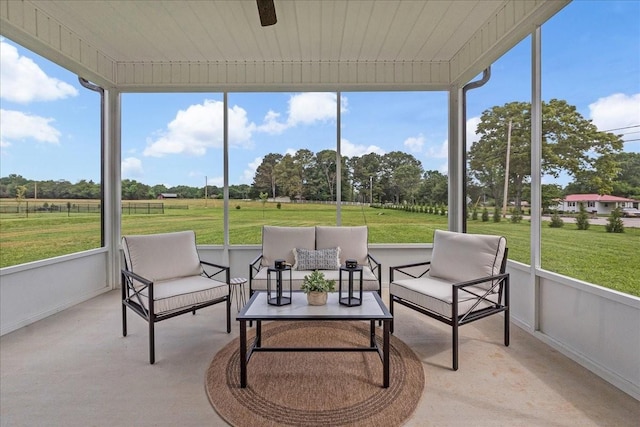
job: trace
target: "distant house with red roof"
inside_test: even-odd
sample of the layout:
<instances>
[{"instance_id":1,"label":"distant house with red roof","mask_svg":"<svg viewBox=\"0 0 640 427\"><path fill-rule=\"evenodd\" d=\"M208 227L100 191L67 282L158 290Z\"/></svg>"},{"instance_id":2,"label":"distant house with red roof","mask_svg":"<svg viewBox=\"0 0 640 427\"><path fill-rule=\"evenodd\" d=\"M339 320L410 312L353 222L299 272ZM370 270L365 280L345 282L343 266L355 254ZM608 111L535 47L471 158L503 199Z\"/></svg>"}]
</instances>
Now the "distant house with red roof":
<instances>
[{"instance_id":1,"label":"distant house with red roof","mask_svg":"<svg viewBox=\"0 0 640 427\"><path fill-rule=\"evenodd\" d=\"M638 207L640 201L632 199L610 195L588 194L570 194L558 202L557 210L565 212L579 212L580 205L584 205L587 211L591 213L606 214L610 214L612 210L618 207L622 208L627 207Z\"/></svg>"}]
</instances>

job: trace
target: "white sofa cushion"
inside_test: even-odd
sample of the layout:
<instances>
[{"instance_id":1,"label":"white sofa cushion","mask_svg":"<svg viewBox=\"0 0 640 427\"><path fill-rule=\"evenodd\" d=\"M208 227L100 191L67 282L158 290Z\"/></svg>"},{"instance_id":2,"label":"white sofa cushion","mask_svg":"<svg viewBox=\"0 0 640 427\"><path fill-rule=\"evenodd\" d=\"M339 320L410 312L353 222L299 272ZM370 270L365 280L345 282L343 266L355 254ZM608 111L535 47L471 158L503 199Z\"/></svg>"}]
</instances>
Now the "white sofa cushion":
<instances>
[{"instance_id":1,"label":"white sofa cushion","mask_svg":"<svg viewBox=\"0 0 640 427\"><path fill-rule=\"evenodd\" d=\"M452 282L461 282L499 274L506 246L506 238L502 236L487 235L460 233L435 229L430 271L429 276L442 279ZM490 289L491 283L477 285L485 289Z\"/></svg>"},{"instance_id":2,"label":"white sofa cushion","mask_svg":"<svg viewBox=\"0 0 640 427\"><path fill-rule=\"evenodd\" d=\"M368 247L368 226L353 226L349 227L335 226L316 226L316 249L322 249L340 247L340 264L344 264L346 259L355 259L359 265L363 265L367 264Z\"/></svg>"},{"instance_id":3,"label":"white sofa cushion","mask_svg":"<svg viewBox=\"0 0 640 427\"><path fill-rule=\"evenodd\" d=\"M261 266L273 266L276 259L283 259L288 263L292 265L294 264L293 248L315 249L315 227L291 227L269 226L263 226L262 235L262 255ZM336 247L337 245L331 246Z\"/></svg>"},{"instance_id":4,"label":"white sofa cushion","mask_svg":"<svg viewBox=\"0 0 640 427\"><path fill-rule=\"evenodd\" d=\"M129 270L154 282L202 274L202 269L196 245L195 232L190 231L146 235L137 235L123 236L122 243L124 254Z\"/></svg>"},{"instance_id":5,"label":"white sofa cushion","mask_svg":"<svg viewBox=\"0 0 640 427\"><path fill-rule=\"evenodd\" d=\"M338 269L340 266L340 247L315 250L311 250L300 248L293 248L295 262L293 266L294 270L323 270Z\"/></svg>"}]
</instances>

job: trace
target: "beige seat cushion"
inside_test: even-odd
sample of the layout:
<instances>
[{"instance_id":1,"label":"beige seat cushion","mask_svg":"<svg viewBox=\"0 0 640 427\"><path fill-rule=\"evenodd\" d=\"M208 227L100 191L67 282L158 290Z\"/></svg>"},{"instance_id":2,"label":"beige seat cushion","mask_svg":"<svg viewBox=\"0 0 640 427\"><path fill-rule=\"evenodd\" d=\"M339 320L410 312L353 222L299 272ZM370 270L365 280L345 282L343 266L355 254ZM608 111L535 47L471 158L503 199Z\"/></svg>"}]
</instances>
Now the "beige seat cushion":
<instances>
[{"instance_id":1,"label":"beige seat cushion","mask_svg":"<svg viewBox=\"0 0 640 427\"><path fill-rule=\"evenodd\" d=\"M368 226L362 226L344 227L340 226L316 226L316 249L323 249L340 247L340 264L344 264L346 259L353 259L357 260L358 264L363 265L367 263L368 245Z\"/></svg>"},{"instance_id":2,"label":"beige seat cushion","mask_svg":"<svg viewBox=\"0 0 640 427\"><path fill-rule=\"evenodd\" d=\"M461 282L499 274L506 247L506 238L502 236L461 233L441 230L435 230L433 248L429 275L434 278L438 278L451 282ZM491 283L478 286L488 289L491 287Z\"/></svg>"},{"instance_id":3,"label":"beige seat cushion","mask_svg":"<svg viewBox=\"0 0 640 427\"><path fill-rule=\"evenodd\" d=\"M157 314L163 314L221 298L229 294L229 289L226 283L210 279L203 276L196 275L174 279L166 281L159 281L154 283L154 312ZM148 309L148 288L140 292L143 296L143 304Z\"/></svg>"},{"instance_id":4,"label":"beige seat cushion","mask_svg":"<svg viewBox=\"0 0 640 427\"><path fill-rule=\"evenodd\" d=\"M262 235L262 255L261 266L274 266L275 259L283 259L290 264L294 264L293 248L315 249L315 227L291 227L269 226L263 226Z\"/></svg>"},{"instance_id":5,"label":"beige seat cushion","mask_svg":"<svg viewBox=\"0 0 640 427\"><path fill-rule=\"evenodd\" d=\"M453 294L451 282L443 279L427 276L419 278L415 278L396 280L389 285L389 290L390 294L412 302L429 310L450 319L452 318L452 310ZM459 291L458 313L459 315L471 309L476 302L480 300L477 296L464 291ZM486 292L484 289L476 287L469 287L468 290L482 296ZM498 293L491 293L485 298L494 303L498 302ZM492 305L484 300L473 310L475 311Z\"/></svg>"},{"instance_id":6,"label":"beige seat cushion","mask_svg":"<svg viewBox=\"0 0 640 427\"><path fill-rule=\"evenodd\" d=\"M200 275L202 270L196 244L195 233L190 231L146 235L131 235L122 237L122 246L126 262L129 270L147 279L154 281L160 281L187 276Z\"/></svg>"}]
</instances>

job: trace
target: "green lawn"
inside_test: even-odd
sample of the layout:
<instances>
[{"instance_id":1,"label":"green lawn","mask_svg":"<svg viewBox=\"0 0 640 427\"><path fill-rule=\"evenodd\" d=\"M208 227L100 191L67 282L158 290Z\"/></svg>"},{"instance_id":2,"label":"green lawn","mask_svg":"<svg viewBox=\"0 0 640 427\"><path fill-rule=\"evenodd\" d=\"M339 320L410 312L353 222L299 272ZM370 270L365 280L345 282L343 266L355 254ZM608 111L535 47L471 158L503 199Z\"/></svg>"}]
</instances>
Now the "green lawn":
<instances>
[{"instance_id":1,"label":"green lawn","mask_svg":"<svg viewBox=\"0 0 640 427\"><path fill-rule=\"evenodd\" d=\"M593 225L586 231L577 230L574 224L567 224L562 228L551 228L542 223L542 265L545 269L640 297L640 277L637 266L640 261L640 228L627 228L623 234L606 233L604 226ZM28 217L0 216L0 267L4 267L100 247L100 217L96 214L40 213ZM319 204L283 204L280 210L271 202L264 206L259 202L231 201L229 207L231 244L260 244L262 225L336 225L336 206ZM122 234L143 234L191 229L196 231L198 244L223 244L223 216L222 201L208 201L206 207L203 200L178 200L165 202L165 206L181 206L188 205L189 209L165 209L164 214L141 215L124 215L122 221ZM447 220L445 216L366 207L342 206L342 225L369 225L369 243L431 243L434 229L447 229ZM499 223L469 220L468 233L503 234L508 238L509 258L529 265L530 255L530 225L527 220L516 225L504 220Z\"/></svg>"}]
</instances>

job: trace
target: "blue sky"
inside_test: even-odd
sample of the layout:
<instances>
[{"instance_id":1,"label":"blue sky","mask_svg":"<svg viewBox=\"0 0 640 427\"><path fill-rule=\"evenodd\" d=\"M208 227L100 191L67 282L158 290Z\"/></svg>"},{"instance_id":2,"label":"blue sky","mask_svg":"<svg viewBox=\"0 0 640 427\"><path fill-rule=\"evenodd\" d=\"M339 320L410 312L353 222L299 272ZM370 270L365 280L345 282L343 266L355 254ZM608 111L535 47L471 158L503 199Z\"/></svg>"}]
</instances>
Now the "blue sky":
<instances>
[{"instance_id":1,"label":"blue sky","mask_svg":"<svg viewBox=\"0 0 640 427\"><path fill-rule=\"evenodd\" d=\"M79 84L76 76L6 39L2 39L0 46L0 175L18 174L34 180L99 180L99 96ZM633 127L615 132L625 134L625 152L640 152L640 1L577 1L570 4L543 26L543 99L561 98L576 106L579 112L603 130ZM184 93L180 94L124 94L122 104L122 176L148 184L203 186L206 178L211 185L222 186L222 93ZM316 152L324 149L334 149L336 137L336 93L230 93L230 182L251 184L255 169L265 154L293 152L304 147ZM341 97L342 153L348 156L395 151L409 152L421 161L424 169L447 173L447 94L443 92L410 92L372 93L344 92ZM478 138L473 134L482 111L510 101L530 101L530 42L528 37L492 65L492 79L481 88L468 93L468 139L472 142ZM567 184L567 178L562 176L556 183Z\"/></svg>"}]
</instances>

